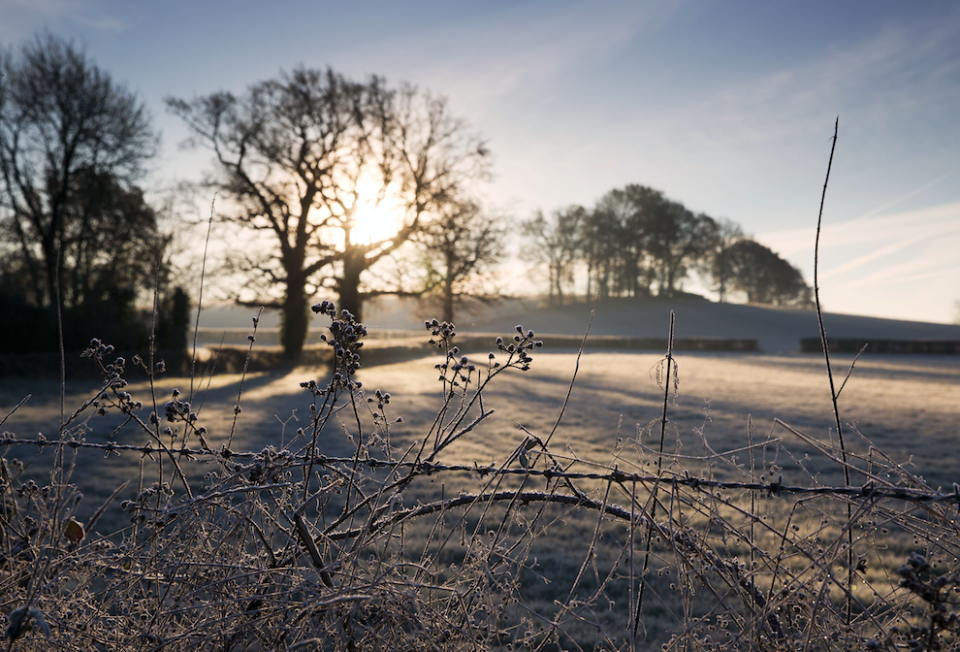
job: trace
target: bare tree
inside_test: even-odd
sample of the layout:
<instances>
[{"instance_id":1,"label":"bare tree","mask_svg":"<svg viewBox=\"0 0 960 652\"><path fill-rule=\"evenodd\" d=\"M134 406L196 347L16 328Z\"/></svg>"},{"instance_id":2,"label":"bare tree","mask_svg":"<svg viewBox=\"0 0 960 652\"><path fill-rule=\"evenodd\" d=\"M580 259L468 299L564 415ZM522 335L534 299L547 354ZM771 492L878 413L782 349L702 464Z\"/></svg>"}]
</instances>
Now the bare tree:
<instances>
[{"instance_id":1,"label":"bare tree","mask_svg":"<svg viewBox=\"0 0 960 652\"><path fill-rule=\"evenodd\" d=\"M0 228L8 245L5 267L8 274L15 267L24 296L36 306L52 306L55 302L59 278L58 265L70 282L63 285L65 307L80 305L108 279L116 285L120 275L135 276L143 265L126 266L126 262L155 266L159 252L149 253L158 246L156 219L133 182L142 174L144 163L155 154L157 141L144 106L123 86L114 83L109 76L69 43L49 34L35 37L18 52L0 52ZM141 279L135 278L125 285L136 286Z\"/></svg>"},{"instance_id":2,"label":"bare tree","mask_svg":"<svg viewBox=\"0 0 960 652\"><path fill-rule=\"evenodd\" d=\"M580 257L582 226L587 214L586 208L572 204L565 209L554 211L550 219L546 218L541 211L537 211L534 217L522 223L522 231L531 244L522 250L521 255L526 260L546 266L548 273L550 303L557 305L564 305L564 288L572 284L574 265Z\"/></svg>"},{"instance_id":3,"label":"bare tree","mask_svg":"<svg viewBox=\"0 0 960 652\"><path fill-rule=\"evenodd\" d=\"M378 76L361 85L332 71L301 68L275 79L253 84L243 96L222 92L187 101L168 97L167 104L215 154L217 175L209 182L234 201L229 221L268 236L267 245L257 254L247 254L240 265L259 301L282 309L281 341L287 358L298 359L307 333L307 311L310 298L324 287L337 291L341 307L361 317L363 273L407 240L452 197L460 196L462 187L486 173L487 149L462 121L451 116L445 100L407 85L390 90ZM355 236L360 209L389 207L399 214L400 230L365 241Z\"/></svg>"},{"instance_id":4,"label":"bare tree","mask_svg":"<svg viewBox=\"0 0 960 652\"><path fill-rule=\"evenodd\" d=\"M462 297L469 296L484 298L489 296L489 288L483 287L484 276L503 258L506 232L501 219L482 210L479 204L472 202L450 202L444 208L438 218L427 223L416 237L423 250L423 261L426 272L424 290L426 294L434 293L440 296L442 304L442 320L449 322L454 322L455 303Z\"/></svg>"}]
</instances>

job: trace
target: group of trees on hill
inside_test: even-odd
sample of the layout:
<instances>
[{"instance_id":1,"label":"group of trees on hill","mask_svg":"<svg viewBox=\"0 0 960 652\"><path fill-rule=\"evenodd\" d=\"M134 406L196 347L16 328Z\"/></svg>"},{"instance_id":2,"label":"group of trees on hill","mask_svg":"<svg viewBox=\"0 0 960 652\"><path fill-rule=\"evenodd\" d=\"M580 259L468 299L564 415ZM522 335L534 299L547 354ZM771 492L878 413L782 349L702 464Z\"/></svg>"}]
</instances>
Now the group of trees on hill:
<instances>
[{"instance_id":1,"label":"group of trees on hill","mask_svg":"<svg viewBox=\"0 0 960 652\"><path fill-rule=\"evenodd\" d=\"M222 91L187 99L167 98L166 105L192 132L191 144L213 152L213 171L199 187L218 197L220 220L250 237L248 246L231 248L228 260L236 299L281 310L281 344L289 360L299 357L307 334L310 304L329 292L337 294L340 306L360 318L364 299L380 292L402 293L397 283L373 283L371 270L387 260L403 260L416 269L410 294L439 296L444 319L453 320L456 299L490 292L485 281L504 254L508 221L484 209L475 196L475 182L489 176L489 155L485 142L462 120L452 115L445 99L410 85L390 86L378 76L359 83L328 69L297 68L276 78L252 84L241 94ZM171 287L171 238L139 184L159 144L143 103L70 44L50 34L37 37L17 51L0 51L0 307L18 317L0 322L0 340L5 350L56 348L58 322L68 348L80 348L93 334L127 346L143 346L152 330L158 346L182 346L188 299L183 291ZM547 268L551 298L562 304L572 287L575 267L586 268L589 294L599 291L603 297L674 294L693 270L711 279L722 299L736 290L752 301L801 306L809 301L809 290L798 271L768 249L744 236L735 224L694 213L649 187L631 185L607 193L592 210L577 206L535 216L520 224L527 258ZM359 238L364 211L390 210L399 227ZM160 304L160 321L154 324L138 306Z\"/></svg>"},{"instance_id":2,"label":"group of trees on hill","mask_svg":"<svg viewBox=\"0 0 960 652\"><path fill-rule=\"evenodd\" d=\"M546 269L551 303L562 304L571 293L577 267L586 269L586 294L610 297L675 296L691 272L697 272L716 290L722 302L733 292L743 293L748 301L784 306L808 307L811 303L811 290L798 270L767 247L744 235L741 228L731 220L716 220L707 215L694 213L679 203L666 198L662 192L642 185L631 184L608 192L590 209L574 205L555 211L548 217L539 211L522 225L530 244L523 252L524 257Z\"/></svg>"}]
</instances>

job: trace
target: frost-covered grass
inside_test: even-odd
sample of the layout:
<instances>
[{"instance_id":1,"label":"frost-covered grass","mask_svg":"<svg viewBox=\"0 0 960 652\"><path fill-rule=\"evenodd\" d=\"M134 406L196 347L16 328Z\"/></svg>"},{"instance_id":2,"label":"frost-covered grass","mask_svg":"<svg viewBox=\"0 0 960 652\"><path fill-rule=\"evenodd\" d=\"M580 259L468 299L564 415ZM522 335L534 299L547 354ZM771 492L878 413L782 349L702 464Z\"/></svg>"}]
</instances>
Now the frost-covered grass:
<instances>
[{"instance_id":1,"label":"frost-covered grass","mask_svg":"<svg viewBox=\"0 0 960 652\"><path fill-rule=\"evenodd\" d=\"M245 375L223 375L204 382L164 377L107 388L107 396L60 430L60 388L54 383L0 382L4 414L29 392L34 395L1 426L15 436L167 448L168 452L112 452L101 448L0 445L4 460L0 600L10 649L430 649L795 649L953 645L950 590L957 584L956 504L879 498L870 488L953 492L960 397L960 369L947 357L862 357L840 398L855 486L865 485L847 518L847 498L830 492L795 497L778 486L835 487L843 484L822 360L813 357L728 354L678 354L679 391L664 386L663 355L618 352L550 353L550 345L510 352L511 336L536 343L525 330L504 335L503 350L491 340L495 368L486 354L460 356L440 325L431 329L440 346L432 358L355 370L306 369ZM67 414L100 391L99 386L77 382L67 386ZM847 585L846 532L854 531L855 584ZM352 357L362 327L337 316L358 338L331 338ZM633 630L640 586L645 587L636 637ZM715 487L707 481L765 485ZM184 441L193 454L173 453ZM82 539L70 522L84 523ZM150 422L156 395L158 423Z\"/></svg>"}]
</instances>

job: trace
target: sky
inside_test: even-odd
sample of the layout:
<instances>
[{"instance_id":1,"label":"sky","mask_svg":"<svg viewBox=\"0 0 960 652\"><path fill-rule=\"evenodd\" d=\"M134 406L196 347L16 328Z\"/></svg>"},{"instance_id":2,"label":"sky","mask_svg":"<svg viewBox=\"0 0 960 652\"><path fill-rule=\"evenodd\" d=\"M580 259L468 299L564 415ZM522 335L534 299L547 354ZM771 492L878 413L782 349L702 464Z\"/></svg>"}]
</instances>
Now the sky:
<instances>
[{"instance_id":1,"label":"sky","mask_svg":"<svg viewBox=\"0 0 960 652\"><path fill-rule=\"evenodd\" d=\"M201 1L132 2L121 0L0 0L0 45L13 48L43 29L68 38L145 102L162 137L162 154L154 163L150 182L158 187L178 179L197 180L210 165L209 154L180 147L188 132L164 107L163 97L189 98L221 90L237 91L299 65L331 68L357 80L378 73L394 84L404 80L448 97L453 113L468 120L487 140L493 155L493 179L482 188L484 202L520 219L575 203L590 207L607 191L633 182L654 187L694 211L739 222L745 231L789 260L812 282L815 228L835 121L839 116L839 136L824 211L819 270L822 303L827 311L936 322L952 322L960 295L960 3L871 0L782 2L738 1L569 2L562 0L459 2Z\"/></svg>"}]
</instances>

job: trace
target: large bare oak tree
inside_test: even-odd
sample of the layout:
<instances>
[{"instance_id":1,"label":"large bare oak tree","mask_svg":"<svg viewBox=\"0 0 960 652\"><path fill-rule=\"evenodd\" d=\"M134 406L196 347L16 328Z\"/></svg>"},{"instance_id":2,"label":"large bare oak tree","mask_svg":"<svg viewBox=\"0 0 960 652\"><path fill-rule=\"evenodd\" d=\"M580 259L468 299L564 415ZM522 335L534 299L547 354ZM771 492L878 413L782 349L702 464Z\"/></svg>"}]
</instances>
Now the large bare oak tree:
<instances>
[{"instance_id":1,"label":"large bare oak tree","mask_svg":"<svg viewBox=\"0 0 960 652\"><path fill-rule=\"evenodd\" d=\"M216 175L209 182L233 202L227 219L238 225L267 235L263 250L245 253L239 264L258 300L282 310L281 344L288 359L297 360L306 339L310 299L325 288L337 292L341 307L361 318L364 272L392 252L451 201L462 195L464 187L487 173L487 149L462 120L450 115L446 100L408 85L390 89L379 76L358 84L333 71L299 67L274 79L252 84L243 95L221 92L188 100L167 98L167 106L191 128L196 142L210 147L216 156ZM356 237L358 212L372 204L398 212L399 231L365 239Z\"/></svg>"}]
</instances>

